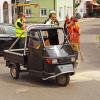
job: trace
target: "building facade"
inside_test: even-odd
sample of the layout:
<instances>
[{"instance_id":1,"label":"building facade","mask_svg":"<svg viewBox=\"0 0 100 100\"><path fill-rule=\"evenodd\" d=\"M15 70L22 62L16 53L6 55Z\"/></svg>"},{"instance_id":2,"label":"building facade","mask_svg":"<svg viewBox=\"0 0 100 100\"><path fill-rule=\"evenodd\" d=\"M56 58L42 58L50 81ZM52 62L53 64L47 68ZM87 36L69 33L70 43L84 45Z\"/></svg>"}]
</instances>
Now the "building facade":
<instances>
[{"instance_id":1,"label":"building facade","mask_svg":"<svg viewBox=\"0 0 100 100\"><path fill-rule=\"evenodd\" d=\"M67 16L70 18L72 15L73 17L73 0L57 0L56 4L56 8L57 16L58 20L61 21L65 20L66 15Z\"/></svg>"},{"instance_id":2,"label":"building facade","mask_svg":"<svg viewBox=\"0 0 100 100\"><path fill-rule=\"evenodd\" d=\"M30 22L39 22L37 23L43 22L47 19L49 14L51 10L55 10L57 14L57 19L60 21L64 21L66 16L70 16L69 17L73 16L73 0L48 0L48 2L47 4L47 0L31 0L30 2L28 1L29 4L38 4L38 6L37 7L33 6L27 6L23 9L25 9L24 12L27 18L27 21Z\"/></svg>"},{"instance_id":3,"label":"building facade","mask_svg":"<svg viewBox=\"0 0 100 100\"><path fill-rule=\"evenodd\" d=\"M80 17L85 17L85 16L89 17L99 14L100 16L99 12L100 14L100 7L99 9L100 5L100 4L97 3L96 0L82 0L80 4L77 8L76 14L77 13L78 13L82 16Z\"/></svg>"},{"instance_id":4,"label":"building facade","mask_svg":"<svg viewBox=\"0 0 100 100\"><path fill-rule=\"evenodd\" d=\"M24 12L25 16L26 16L27 22L42 23L47 19L49 14L51 10L55 10L57 14L57 19L60 21L64 21L66 16L70 16L69 17L73 16L73 0L0 0L0 23L11 23L15 21L18 13L20 12ZM17 6L15 6L13 5L17 4ZM23 5L18 5L18 4L22 4Z\"/></svg>"}]
</instances>

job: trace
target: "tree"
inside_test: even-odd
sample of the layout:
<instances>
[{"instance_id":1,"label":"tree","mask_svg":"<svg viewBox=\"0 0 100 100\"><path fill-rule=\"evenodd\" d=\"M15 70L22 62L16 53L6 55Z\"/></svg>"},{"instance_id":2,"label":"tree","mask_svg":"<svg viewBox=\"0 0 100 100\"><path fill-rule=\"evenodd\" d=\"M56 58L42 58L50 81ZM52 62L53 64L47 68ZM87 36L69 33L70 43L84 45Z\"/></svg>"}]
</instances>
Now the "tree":
<instances>
[{"instance_id":1,"label":"tree","mask_svg":"<svg viewBox=\"0 0 100 100\"><path fill-rule=\"evenodd\" d=\"M99 3L100 5L100 0L96 0L98 4Z\"/></svg>"}]
</instances>

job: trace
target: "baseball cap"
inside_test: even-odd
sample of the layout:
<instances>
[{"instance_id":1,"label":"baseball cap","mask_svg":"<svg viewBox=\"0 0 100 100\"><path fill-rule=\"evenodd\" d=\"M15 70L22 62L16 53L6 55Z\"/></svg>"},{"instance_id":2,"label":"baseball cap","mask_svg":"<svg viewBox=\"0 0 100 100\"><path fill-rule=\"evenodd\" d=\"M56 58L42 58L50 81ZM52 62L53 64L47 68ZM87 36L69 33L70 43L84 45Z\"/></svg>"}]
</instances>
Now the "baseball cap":
<instances>
[{"instance_id":1,"label":"baseball cap","mask_svg":"<svg viewBox=\"0 0 100 100\"><path fill-rule=\"evenodd\" d=\"M56 12L52 10L51 12L50 10L50 15L52 13L56 13Z\"/></svg>"}]
</instances>

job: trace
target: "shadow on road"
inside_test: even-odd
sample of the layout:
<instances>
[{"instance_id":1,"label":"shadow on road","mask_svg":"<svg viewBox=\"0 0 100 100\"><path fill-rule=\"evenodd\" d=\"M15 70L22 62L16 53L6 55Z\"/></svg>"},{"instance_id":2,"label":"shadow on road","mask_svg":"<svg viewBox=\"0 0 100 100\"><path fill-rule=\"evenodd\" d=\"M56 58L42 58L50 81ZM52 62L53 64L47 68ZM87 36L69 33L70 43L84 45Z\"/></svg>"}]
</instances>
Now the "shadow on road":
<instances>
[{"instance_id":1,"label":"shadow on road","mask_svg":"<svg viewBox=\"0 0 100 100\"><path fill-rule=\"evenodd\" d=\"M10 75L9 73L2 73L4 74L0 74L0 81L1 81L5 82L9 84L13 84L25 86L36 87L42 87L53 88L57 88L60 86L57 86L56 82L54 80L50 80L44 81L38 78L30 76L28 73L22 73L20 74L20 78L18 80L14 80Z\"/></svg>"}]
</instances>

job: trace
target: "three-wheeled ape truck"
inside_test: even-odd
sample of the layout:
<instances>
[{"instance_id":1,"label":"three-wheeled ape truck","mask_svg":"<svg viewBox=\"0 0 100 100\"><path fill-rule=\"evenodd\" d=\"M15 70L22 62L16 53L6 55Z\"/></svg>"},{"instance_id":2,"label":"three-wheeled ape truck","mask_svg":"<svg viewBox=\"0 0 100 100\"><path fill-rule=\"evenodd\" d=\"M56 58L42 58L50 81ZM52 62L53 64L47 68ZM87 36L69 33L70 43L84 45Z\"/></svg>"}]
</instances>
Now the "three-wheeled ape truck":
<instances>
[{"instance_id":1,"label":"three-wheeled ape truck","mask_svg":"<svg viewBox=\"0 0 100 100\"><path fill-rule=\"evenodd\" d=\"M12 49L13 47L19 39L19 38L17 39L9 49L4 51L4 58L6 61L6 67L7 65L10 69L11 76L15 79L18 79L19 77L20 72L24 72L21 67L23 66L27 70L24 70L28 72L36 77L40 78L44 80L55 79L58 85L65 86L69 84L70 79L70 75L74 75L76 66L76 56L78 55L75 55L71 45L68 40L66 35L64 32L62 27L55 27L51 25L31 25L27 28L27 32L28 36L25 39L25 45L23 49ZM50 42L52 38L54 43L52 45L52 41L50 44ZM58 43L55 41L53 40L57 40L58 39L59 42ZM57 39L55 39L56 37ZM55 34L57 35L54 35Z\"/></svg>"}]
</instances>

